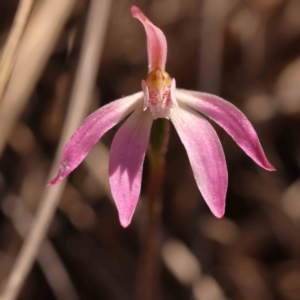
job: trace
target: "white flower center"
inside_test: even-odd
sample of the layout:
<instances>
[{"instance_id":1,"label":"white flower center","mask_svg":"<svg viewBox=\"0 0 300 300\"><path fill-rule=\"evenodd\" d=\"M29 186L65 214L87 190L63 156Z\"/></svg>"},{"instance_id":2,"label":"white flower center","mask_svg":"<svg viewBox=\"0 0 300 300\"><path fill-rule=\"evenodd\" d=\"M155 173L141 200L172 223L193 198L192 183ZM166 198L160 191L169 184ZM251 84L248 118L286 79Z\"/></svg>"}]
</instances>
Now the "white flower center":
<instances>
[{"instance_id":1,"label":"white flower center","mask_svg":"<svg viewBox=\"0 0 300 300\"><path fill-rule=\"evenodd\" d=\"M157 69L148 74L147 79L142 81L142 86L144 94L144 111L149 107L154 119L161 118L168 118L169 116L171 107L177 107L178 105L175 96L175 86L176 88L175 79L171 78L167 72Z\"/></svg>"}]
</instances>

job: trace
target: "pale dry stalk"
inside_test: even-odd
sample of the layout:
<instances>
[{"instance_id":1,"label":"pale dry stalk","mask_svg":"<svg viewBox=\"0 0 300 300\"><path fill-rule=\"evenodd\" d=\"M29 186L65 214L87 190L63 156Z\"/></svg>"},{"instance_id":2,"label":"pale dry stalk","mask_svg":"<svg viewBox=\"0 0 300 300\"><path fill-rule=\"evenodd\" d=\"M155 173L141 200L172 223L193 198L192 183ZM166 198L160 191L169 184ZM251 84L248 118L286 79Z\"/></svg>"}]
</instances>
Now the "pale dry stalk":
<instances>
[{"instance_id":1,"label":"pale dry stalk","mask_svg":"<svg viewBox=\"0 0 300 300\"><path fill-rule=\"evenodd\" d=\"M0 104L2 99L12 71L19 48L22 37L29 19L35 0L21 0L9 34L1 54L0 67Z\"/></svg>"},{"instance_id":2,"label":"pale dry stalk","mask_svg":"<svg viewBox=\"0 0 300 300\"><path fill-rule=\"evenodd\" d=\"M100 58L103 46L110 5L110 0L93 0L90 5L88 16L78 68L72 91L70 104L63 131L51 170L50 175L52 176L57 169L62 149L66 142L85 116L88 110L94 88ZM66 180L60 184L50 188L45 188L37 213L25 242L9 277L4 291L2 300L15 300L32 266L46 235L48 229L58 204L66 182ZM62 0L57 1L61 9Z\"/></svg>"}]
</instances>

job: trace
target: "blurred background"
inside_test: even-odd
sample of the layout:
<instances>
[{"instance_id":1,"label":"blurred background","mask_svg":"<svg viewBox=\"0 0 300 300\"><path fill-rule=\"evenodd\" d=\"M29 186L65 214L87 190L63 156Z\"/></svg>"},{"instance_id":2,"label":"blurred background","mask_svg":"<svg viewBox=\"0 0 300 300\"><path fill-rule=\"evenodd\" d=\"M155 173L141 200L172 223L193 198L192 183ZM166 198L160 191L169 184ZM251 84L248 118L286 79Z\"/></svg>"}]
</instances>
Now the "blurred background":
<instances>
[{"instance_id":1,"label":"blurred background","mask_svg":"<svg viewBox=\"0 0 300 300\"><path fill-rule=\"evenodd\" d=\"M220 300L224 299L245 300L300 300L300 137L300 0L113 0L107 14L107 22L99 15L99 29L106 33L102 42L100 62L96 62L97 81L87 108L87 114L103 105L121 97L141 90L141 80L147 76L146 36L142 25L131 17L130 6L137 5L165 33L168 43L167 70L181 88L214 93L228 100L243 111L255 128L268 158L278 171L269 173L256 165L222 129L215 126L223 145L229 172L229 182L225 217L219 221L210 213L198 190L184 149L173 126L167 156L167 171L163 197L162 245L161 252L162 271L161 278L162 299ZM89 1L41 0L34 3L25 32L21 37L18 52L0 109L0 118L6 122L0 124L0 290L2 290L23 242L24 235L31 222L46 185L68 111L78 65L80 50L86 35ZM110 194L107 175L109 149L116 127L105 135L83 163L69 176L42 250L22 289L18 299L71 299L133 299L142 239L143 198L139 203L131 225L126 229L121 228L115 207ZM18 0L0 0L0 51L3 52L19 4ZM142 189L144 192L148 166L146 161Z\"/></svg>"}]
</instances>

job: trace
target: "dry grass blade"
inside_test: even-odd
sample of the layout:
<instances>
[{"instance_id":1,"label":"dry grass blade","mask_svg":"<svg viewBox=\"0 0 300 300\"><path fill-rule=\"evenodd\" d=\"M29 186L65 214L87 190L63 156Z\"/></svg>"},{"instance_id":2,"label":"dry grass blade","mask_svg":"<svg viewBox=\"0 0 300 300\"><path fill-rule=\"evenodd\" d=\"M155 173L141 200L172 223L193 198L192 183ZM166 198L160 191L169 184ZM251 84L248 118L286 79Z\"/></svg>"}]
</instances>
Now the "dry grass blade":
<instances>
[{"instance_id":1,"label":"dry grass blade","mask_svg":"<svg viewBox=\"0 0 300 300\"><path fill-rule=\"evenodd\" d=\"M17 54L22 36L29 19L32 8L35 2L34 0L21 0L19 5L14 21L12 28L7 39L6 43L2 52L0 63L0 102L1 102L8 82L10 77Z\"/></svg>"},{"instance_id":2,"label":"dry grass blade","mask_svg":"<svg viewBox=\"0 0 300 300\"><path fill-rule=\"evenodd\" d=\"M78 300L79 298L66 270L65 269L63 263L49 240L45 240L42 245L40 251L38 255L38 261L53 292L57 299L62 300ZM15 228L22 237L26 236L26 234L32 221L32 217L29 211L26 209L21 201L15 197L9 196L11 197L6 198L2 206L5 213L11 220Z\"/></svg>"},{"instance_id":3,"label":"dry grass blade","mask_svg":"<svg viewBox=\"0 0 300 300\"><path fill-rule=\"evenodd\" d=\"M45 1L40 1L33 12L22 39L19 52L4 96L3 101L0 105L0 157L6 144L8 138L19 116L23 110L33 91L40 76L43 71L54 48L61 32L72 11L76 1L72 0L47 0Z\"/></svg>"},{"instance_id":4,"label":"dry grass blade","mask_svg":"<svg viewBox=\"0 0 300 300\"><path fill-rule=\"evenodd\" d=\"M95 145L89 154L85 161L85 164L89 170L90 173L96 178L100 185L100 186L111 201L113 201L113 199L111 193L109 182L107 174L108 174L109 149L108 151L108 149L103 143L99 142L98 145ZM101 157L101 159L99 162L99 157ZM97 161L97 164L94 163Z\"/></svg>"},{"instance_id":5,"label":"dry grass blade","mask_svg":"<svg viewBox=\"0 0 300 300\"><path fill-rule=\"evenodd\" d=\"M98 64L102 50L108 17L109 13L110 1L96 0L91 2L88 17L78 69L71 96L71 101L63 131L52 168L50 174L52 175L57 169L62 149L67 140L83 119L87 112L93 91L98 68ZM12 300L16 298L23 284L26 277L30 270L45 236L53 216L66 182L66 180L60 184L51 188L45 188L37 214L27 238L23 246L7 282L4 292L2 300Z\"/></svg>"},{"instance_id":6,"label":"dry grass blade","mask_svg":"<svg viewBox=\"0 0 300 300\"><path fill-rule=\"evenodd\" d=\"M224 37L223 33L225 24L226 17L231 8L234 4L234 0L220 0L214 1L204 0L201 9L202 16L201 36L201 40L199 49L200 53L199 82L199 89L202 91L218 94L221 86L222 66L223 41Z\"/></svg>"}]
</instances>

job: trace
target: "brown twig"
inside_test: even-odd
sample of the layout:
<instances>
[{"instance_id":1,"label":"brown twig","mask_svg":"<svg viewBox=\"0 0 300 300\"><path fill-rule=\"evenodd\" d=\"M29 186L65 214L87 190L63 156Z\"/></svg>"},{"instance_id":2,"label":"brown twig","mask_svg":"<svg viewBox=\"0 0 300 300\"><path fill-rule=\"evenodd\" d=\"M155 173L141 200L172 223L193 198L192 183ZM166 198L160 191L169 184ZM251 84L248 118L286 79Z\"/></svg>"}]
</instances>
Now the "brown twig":
<instances>
[{"instance_id":1,"label":"brown twig","mask_svg":"<svg viewBox=\"0 0 300 300\"><path fill-rule=\"evenodd\" d=\"M69 109L63 131L53 164L50 172L51 176L56 172L59 162L62 149L67 140L78 126L87 112L93 91L98 69L98 65L103 46L110 5L110 0L93 0L89 9L88 18L83 41L77 74L74 82ZM23 284L25 279L31 268L47 232L49 226L54 214L64 187L67 181L65 181L51 188L45 188L37 213L28 236L23 246L11 273L8 279L6 287L4 291L2 300L15 300Z\"/></svg>"},{"instance_id":2,"label":"brown twig","mask_svg":"<svg viewBox=\"0 0 300 300\"><path fill-rule=\"evenodd\" d=\"M0 66L0 102L1 102L8 82L13 68L18 51L21 39L29 19L35 0L22 0L19 4L17 12L10 32L1 55Z\"/></svg>"}]
</instances>

